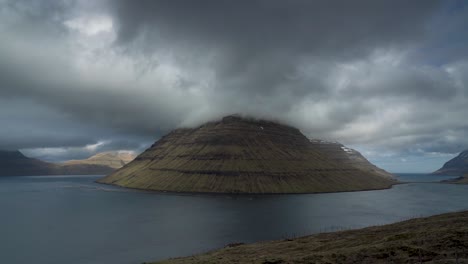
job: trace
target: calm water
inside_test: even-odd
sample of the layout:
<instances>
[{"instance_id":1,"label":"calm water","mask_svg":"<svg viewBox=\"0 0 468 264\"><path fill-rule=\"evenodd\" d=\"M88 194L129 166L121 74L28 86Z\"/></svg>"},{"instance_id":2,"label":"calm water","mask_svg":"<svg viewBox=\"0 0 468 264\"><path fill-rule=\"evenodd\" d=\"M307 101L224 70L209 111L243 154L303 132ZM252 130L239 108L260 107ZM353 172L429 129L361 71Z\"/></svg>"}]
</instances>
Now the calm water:
<instances>
[{"instance_id":1,"label":"calm water","mask_svg":"<svg viewBox=\"0 0 468 264\"><path fill-rule=\"evenodd\" d=\"M433 183L411 183L399 185L387 190L324 194L248 197L180 195L160 194L130 190L93 183L97 176L38 176L32 177L4 177L0 179L0 263L137 263L193 254L224 246L228 243L278 239L325 231L330 231L384 224L415 217L468 209L468 185L456 185ZM400 174L400 179L410 181L437 181L448 177L409 174Z\"/></svg>"}]
</instances>

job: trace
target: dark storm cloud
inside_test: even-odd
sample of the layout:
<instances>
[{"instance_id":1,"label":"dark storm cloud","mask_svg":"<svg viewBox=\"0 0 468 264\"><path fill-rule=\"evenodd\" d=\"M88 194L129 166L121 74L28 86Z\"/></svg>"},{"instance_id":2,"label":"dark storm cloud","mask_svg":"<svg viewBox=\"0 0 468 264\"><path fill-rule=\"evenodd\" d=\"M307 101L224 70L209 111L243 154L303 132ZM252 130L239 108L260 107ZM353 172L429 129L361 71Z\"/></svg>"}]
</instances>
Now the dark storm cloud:
<instances>
[{"instance_id":1,"label":"dark storm cloud","mask_svg":"<svg viewBox=\"0 0 468 264\"><path fill-rule=\"evenodd\" d=\"M113 2L118 31L117 43L134 52L135 48L139 51L149 53L160 51L177 53L179 63L203 63L199 58L216 56L216 60L205 66L213 68L219 83L215 89L234 95L244 95L243 99L256 95L277 97L284 94L292 96L285 105L290 106L299 97L311 94L321 97L329 91L321 82L322 76L301 76L301 64L321 62L326 64L347 61L366 56L377 48L381 49L412 46L426 35L426 23L439 5L436 1L247 1L212 1L208 0L192 2L177 1L121 1ZM321 70L327 75L327 69Z\"/></svg>"},{"instance_id":2,"label":"dark storm cloud","mask_svg":"<svg viewBox=\"0 0 468 264\"><path fill-rule=\"evenodd\" d=\"M151 34L156 43L145 43L148 48L156 46L158 39L166 39L174 43L187 42L200 43L209 47L224 46L245 53L239 62L242 66L246 58L257 56L266 52L285 50L289 53L316 51L321 55L337 56L342 55L346 57L359 55L361 51L380 45L402 45L419 38L425 31L425 23L438 5L436 1L347 1L304 1L300 0L286 1L235 1L221 0L185 1L181 0L169 1L124 1L114 1L119 29L119 41L126 43L131 42L145 33Z\"/></svg>"},{"instance_id":3,"label":"dark storm cloud","mask_svg":"<svg viewBox=\"0 0 468 264\"><path fill-rule=\"evenodd\" d=\"M117 150L122 149L137 150L141 150L142 145L149 146L155 138L150 137L148 138L135 135L127 135L123 137L111 129L107 129L93 124L77 122L76 120L71 120L67 114L59 113L53 109L39 105L32 101L28 100L19 100L10 98L9 100L0 99L0 122L2 125L0 132L0 149L7 149L11 150L20 149L43 148L45 147L53 149L66 147L71 149L73 154L81 153L86 156L100 151ZM99 144L95 149L86 149L81 147ZM49 155L53 155L55 151L49 151Z\"/></svg>"},{"instance_id":4,"label":"dark storm cloud","mask_svg":"<svg viewBox=\"0 0 468 264\"><path fill-rule=\"evenodd\" d=\"M80 146L86 144L92 143L88 135L81 135L82 130L78 124L68 121L66 116L60 114L52 109L36 104L30 100L17 100L0 98L0 121L1 125L0 136L0 149L34 148L43 146L58 147L66 145L71 146Z\"/></svg>"},{"instance_id":5,"label":"dark storm cloud","mask_svg":"<svg viewBox=\"0 0 468 264\"><path fill-rule=\"evenodd\" d=\"M0 98L7 102L1 122L10 128L0 131L0 147L17 148L55 148L41 151L51 159L86 155L92 151L119 149L141 149L163 134L178 126L193 126L205 121L233 113L276 119L297 126L308 136L342 141L346 143L405 155L418 152L456 152L468 146L465 117L468 110L468 74L467 39L461 32L468 21L466 5L452 1L227 1L39 1L0 1Z\"/></svg>"}]
</instances>

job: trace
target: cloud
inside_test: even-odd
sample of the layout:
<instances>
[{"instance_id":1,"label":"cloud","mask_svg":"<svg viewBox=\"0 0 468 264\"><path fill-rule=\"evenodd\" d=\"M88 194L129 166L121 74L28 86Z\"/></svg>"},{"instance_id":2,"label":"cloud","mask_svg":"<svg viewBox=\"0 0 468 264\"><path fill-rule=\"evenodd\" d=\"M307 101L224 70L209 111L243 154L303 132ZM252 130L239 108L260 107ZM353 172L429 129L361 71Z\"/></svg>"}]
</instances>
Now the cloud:
<instances>
[{"instance_id":1,"label":"cloud","mask_svg":"<svg viewBox=\"0 0 468 264\"><path fill-rule=\"evenodd\" d=\"M0 121L9 129L0 134L0 148L60 148L79 156L77 149L107 141L107 148L140 148L176 127L192 126L233 113L276 119L298 127L309 137L337 140L363 149L407 155L420 148L424 152L454 153L468 147L465 116L468 111L468 71L467 40L461 33L467 19L467 6L439 1L279 1L160 1L0 1L0 95L4 112Z\"/></svg>"}]
</instances>

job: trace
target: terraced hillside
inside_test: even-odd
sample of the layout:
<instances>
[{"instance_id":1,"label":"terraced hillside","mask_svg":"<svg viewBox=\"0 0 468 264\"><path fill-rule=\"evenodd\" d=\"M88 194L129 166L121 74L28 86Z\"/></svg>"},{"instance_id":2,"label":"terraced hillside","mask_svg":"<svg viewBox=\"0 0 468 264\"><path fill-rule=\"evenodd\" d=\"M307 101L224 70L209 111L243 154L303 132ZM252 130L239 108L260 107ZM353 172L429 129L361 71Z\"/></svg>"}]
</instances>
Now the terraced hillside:
<instances>
[{"instance_id":1,"label":"terraced hillside","mask_svg":"<svg viewBox=\"0 0 468 264\"><path fill-rule=\"evenodd\" d=\"M394 180L377 173L354 166L347 162L343 162L336 158L333 151L327 151L313 143L296 128L271 122L230 116L216 122L211 122L194 129L177 129L162 138L131 162L98 182L133 188L161 191L223 193L303 193L349 191L387 188L394 184Z\"/></svg>"}]
</instances>

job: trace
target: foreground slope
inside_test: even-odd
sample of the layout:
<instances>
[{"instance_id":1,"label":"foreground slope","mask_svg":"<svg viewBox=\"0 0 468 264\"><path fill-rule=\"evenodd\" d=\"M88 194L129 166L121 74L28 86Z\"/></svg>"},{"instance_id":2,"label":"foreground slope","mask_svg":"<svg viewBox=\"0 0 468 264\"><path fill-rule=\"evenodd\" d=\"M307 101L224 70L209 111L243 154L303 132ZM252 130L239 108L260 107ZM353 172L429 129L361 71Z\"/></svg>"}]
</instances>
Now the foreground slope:
<instances>
[{"instance_id":1,"label":"foreground slope","mask_svg":"<svg viewBox=\"0 0 468 264\"><path fill-rule=\"evenodd\" d=\"M181 258L158 262L162 264L179 264L192 263L196 264L237 263L261 264L268 263L401 263L468 263L468 211L463 212L445 214L424 218L414 219L393 224L356 230L320 234L299 238L227 247L219 250L196 256Z\"/></svg>"},{"instance_id":2,"label":"foreground slope","mask_svg":"<svg viewBox=\"0 0 468 264\"><path fill-rule=\"evenodd\" d=\"M194 129L177 129L163 137L130 163L98 182L128 187L161 191L186 192L235 193L302 193L348 191L387 188L394 184L394 180L374 172L353 166L348 162L343 162L337 159L333 151L327 151L314 144L295 128L267 121L248 119L232 116L228 116L217 122L211 122Z\"/></svg>"},{"instance_id":3,"label":"foreground slope","mask_svg":"<svg viewBox=\"0 0 468 264\"><path fill-rule=\"evenodd\" d=\"M443 167L436 171L434 174L453 175L462 175L466 173L468 173L468 150L464 150L466 151L461 152L458 156L450 160L443 165Z\"/></svg>"}]
</instances>

